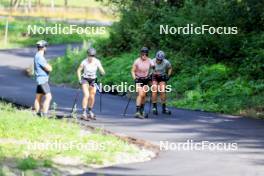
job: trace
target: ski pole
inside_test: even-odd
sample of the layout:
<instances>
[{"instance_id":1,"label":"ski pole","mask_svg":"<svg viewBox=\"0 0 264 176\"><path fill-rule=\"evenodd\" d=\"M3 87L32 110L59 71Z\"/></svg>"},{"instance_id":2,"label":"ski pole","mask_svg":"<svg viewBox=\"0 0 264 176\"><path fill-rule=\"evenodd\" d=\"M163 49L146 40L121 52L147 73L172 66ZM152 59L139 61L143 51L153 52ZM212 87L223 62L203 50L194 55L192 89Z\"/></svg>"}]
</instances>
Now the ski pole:
<instances>
[{"instance_id":1,"label":"ski pole","mask_svg":"<svg viewBox=\"0 0 264 176\"><path fill-rule=\"evenodd\" d=\"M151 112L151 108L152 100L152 96L150 92L149 97L149 115Z\"/></svg>"},{"instance_id":2,"label":"ski pole","mask_svg":"<svg viewBox=\"0 0 264 176\"><path fill-rule=\"evenodd\" d=\"M77 104L77 101L79 97L80 91L80 85L75 96L73 105L71 111L71 115L73 113L74 109Z\"/></svg>"},{"instance_id":3,"label":"ski pole","mask_svg":"<svg viewBox=\"0 0 264 176\"><path fill-rule=\"evenodd\" d=\"M132 98L132 95L130 95L130 96L124 110L123 115L124 116L125 116L129 105Z\"/></svg>"},{"instance_id":4,"label":"ski pole","mask_svg":"<svg viewBox=\"0 0 264 176\"><path fill-rule=\"evenodd\" d=\"M98 91L100 95L100 101L99 99L100 108L100 112L102 112L102 92L101 92L99 87L97 83L95 83L96 88Z\"/></svg>"}]
</instances>

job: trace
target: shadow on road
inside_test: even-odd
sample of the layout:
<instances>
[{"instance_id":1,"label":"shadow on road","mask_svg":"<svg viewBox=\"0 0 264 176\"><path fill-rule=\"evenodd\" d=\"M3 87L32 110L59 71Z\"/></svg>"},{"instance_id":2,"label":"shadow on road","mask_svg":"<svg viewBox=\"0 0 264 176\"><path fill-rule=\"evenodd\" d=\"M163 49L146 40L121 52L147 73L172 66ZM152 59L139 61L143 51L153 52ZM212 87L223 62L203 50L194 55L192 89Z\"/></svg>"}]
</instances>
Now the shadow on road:
<instances>
[{"instance_id":1,"label":"shadow on road","mask_svg":"<svg viewBox=\"0 0 264 176\"><path fill-rule=\"evenodd\" d=\"M122 116L123 111L127 102L127 98L104 94L103 93L102 112L99 111L99 96L96 97L95 111L99 120L87 123L96 127L102 127L114 132L128 135L139 138L145 139L155 143L159 143L159 141L180 142L186 142L188 139L196 142L207 141L215 143L238 143L238 150L233 152L214 152L206 151L206 155L196 150L194 155L187 154L183 160L178 157L183 153L171 152L168 157L165 152L166 157L149 162L126 166L117 166L106 168L114 171L118 171L116 175L120 172L127 172L134 169L145 168L149 170L153 167L153 162L156 167L160 165L165 168L167 164L173 170L173 161L181 165L182 161L188 160L196 162L189 157L201 156L201 158L209 159L214 158L214 162L223 161L223 165L228 158L232 163L241 162L243 167L263 166L264 162L264 121L255 119L238 117L197 111L191 111L173 108L172 111L173 115L169 117L164 115L156 116L151 115L149 119L141 120ZM32 106L35 94L35 81L22 74L22 70L20 66L23 62L18 59L27 58L28 64L32 58L31 50L27 51L23 50L23 52L19 50L9 51L0 51L0 97L19 103ZM53 100L57 105L59 110L69 113L72 106L73 100L77 90L70 88L52 86ZM135 111L135 103L133 100L128 109L127 113L132 115ZM50 57L59 53L62 49L58 46L51 50ZM81 108L81 98L78 102L79 111ZM97 171L85 174L96 175ZM99 169L101 174L104 169ZM14 56L18 58L13 60ZM146 108L148 112L148 104ZM206 166L205 164L200 166Z\"/></svg>"}]
</instances>

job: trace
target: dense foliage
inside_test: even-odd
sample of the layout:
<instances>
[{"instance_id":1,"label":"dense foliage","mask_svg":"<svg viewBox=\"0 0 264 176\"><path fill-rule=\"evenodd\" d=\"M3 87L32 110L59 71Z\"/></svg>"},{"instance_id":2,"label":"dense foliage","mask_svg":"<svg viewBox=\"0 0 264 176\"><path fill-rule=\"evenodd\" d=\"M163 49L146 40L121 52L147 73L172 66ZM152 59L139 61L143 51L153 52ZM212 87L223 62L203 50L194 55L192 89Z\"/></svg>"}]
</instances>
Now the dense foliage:
<instances>
[{"instance_id":1,"label":"dense foliage","mask_svg":"<svg viewBox=\"0 0 264 176\"><path fill-rule=\"evenodd\" d=\"M144 45L152 49L153 52L159 49L166 51L168 57L173 64L174 70L174 76L170 83L174 86L176 92L173 104L179 107L184 107L196 109L201 109L231 113L241 113L252 109L263 112L264 87L264 1L252 0L182 0L172 0L170 1L154 0L119 1L123 3L109 0L110 3L117 3L121 11L121 20L113 26L109 40L103 43L101 47L103 53L108 56L121 54L125 52L133 52ZM209 34L197 35L160 34L160 25L179 26L185 26L191 24L198 26L204 25L228 27L238 27L238 34L234 35L213 35ZM117 56L116 62L120 62L122 55L119 60ZM124 64L127 60L123 58ZM107 61L109 66L111 62Z\"/></svg>"},{"instance_id":2,"label":"dense foliage","mask_svg":"<svg viewBox=\"0 0 264 176\"><path fill-rule=\"evenodd\" d=\"M132 82L130 74L131 63L137 57L139 48L146 46L151 49L151 57L154 57L154 53L160 49L164 50L172 64L174 69L173 76L169 83L173 86L174 92L170 94L171 104L177 107L181 107L193 109L201 109L209 111L256 116L263 116L264 106L264 13L264 1L254 0L139 0L129 1L123 0L107 0L108 4L118 7L120 15L120 21L115 23L110 31L110 37L104 41L99 42L97 47L100 51L98 53L102 54L103 64L107 65L106 70L109 74L102 81L109 84L118 83L122 81ZM218 27L237 27L238 34L228 35L210 34L206 33L202 35L164 34L160 34L160 25L168 25L174 27L185 26L188 24L192 24L196 26L207 25Z\"/></svg>"}]
</instances>

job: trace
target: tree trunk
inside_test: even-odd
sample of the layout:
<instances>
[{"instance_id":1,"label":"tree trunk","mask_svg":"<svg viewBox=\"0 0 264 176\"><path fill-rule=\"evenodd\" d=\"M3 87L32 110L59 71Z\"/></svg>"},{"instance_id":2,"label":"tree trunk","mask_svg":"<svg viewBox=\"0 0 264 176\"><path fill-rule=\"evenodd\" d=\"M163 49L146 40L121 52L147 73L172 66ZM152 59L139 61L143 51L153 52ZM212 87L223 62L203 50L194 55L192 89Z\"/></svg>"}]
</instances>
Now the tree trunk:
<instances>
[{"instance_id":1,"label":"tree trunk","mask_svg":"<svg viewBox=\"0 0 264 176\"><path fill-rule=\"evenodd\" d=\"M4 43L5 46L7 46L8 42L8 29L9 27L8 18L6 19L5 30Z\"/></svg>"},{"instance_id":2,"label":"tree trunk","mask_svg":"<svg viewBox=\"0 0 264 176\"><path fill-rule=\"evenodd\" d=\"M28 5L26 0L23 0L24 11L27 15L28 13L28 9L27 5Z\"/></svg>"},{"instance_id":3,"label":"tree trunk","mask_svg":"<svg viewBox=\"0 0 264 176\"><path fill-rule=\"evenodd\" d=\"M54 10L54 0L51 0L51 9Z\"/></svg>"},{"instance_id":4,"label":"tree trunk","mask_svg":"<svg viewBox=\"0 0 264 176\"><path fill-rule=\"evenodd\" d=\"M20 7L21 0L14 0L13 8L16 12L16 10L18 7L19 5Z\"/></svg>"},{"instance_id":5,"label":"tree trunk","mask_svg":"<svg viewBox=\"0 0 264 176\"><path fill-rule=\"evenodd\" d=\"M64 0L64 6L67 7L68 5L68 0Z\"/></svg>"},{"instance_id":6,"label":"tree trunk","mask_svg":"<svg viewBox=\"0 0 264 176\"><path fill-rule=\"evenodd\" d=\"M41 5L41 0L37 0L37 6L40 7Z\"/></svg>"},{"instance_id":7,"label":"tree trunk","mask_svg":"<svg viewBox=\"0 0 264 176\"><path fill-rule=\"evenodd\" d=\"M28 0L28 8L30 12L32 9L32 0Z\"/></svg>"}]
</instances>

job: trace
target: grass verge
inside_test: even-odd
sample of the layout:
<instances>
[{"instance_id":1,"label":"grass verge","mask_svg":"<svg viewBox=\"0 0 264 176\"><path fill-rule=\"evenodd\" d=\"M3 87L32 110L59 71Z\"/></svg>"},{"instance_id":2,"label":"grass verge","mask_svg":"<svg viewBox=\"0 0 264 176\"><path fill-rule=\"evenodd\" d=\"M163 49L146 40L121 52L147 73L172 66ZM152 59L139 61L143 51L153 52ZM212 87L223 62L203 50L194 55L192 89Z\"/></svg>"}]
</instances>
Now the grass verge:
<instances>
[{"instance_id":1,"label":"grass verge","mask_svg":"<svg viewBox=\"0 0 264 176\"><path fill-rule=\"evenodd\" d=\"M68 1L68 7L100 7L102 5L99 1L93 0L76 0L74 1ZM54 0L54 5L57 6L63 6L65 5L65 1L63 0L56 0L55 2ZM9 7L10 5L10 1L8 0L2 0L1 2L3 7ZM51 1L49 0L42 0L41 3L42 7L43 5L45 6L49 6L51 5ZM32 5L35 6L37 2L33 2ZM22 7L24 5L23 2L21 3Z\"/></svg>"},{"instance_id":2,"label":"grass verge","mask_svg":"<svg viewBox=\"0 0 264 176\"><path fill-rule=\"evenodd\" d=\"M0 102L0 160L2 164L11 163L12 167L22 171L29 170L35 170L38 168L55 168L59 165L64 165L65 167L69 165L100 166L115 164L129 161L124 158L122 162L122 157L131 158L136 158L143 153L139 148L134 145L131 145L111 135L103 135L100 131L94 132L88 131L82 128L77 124L69 122L66 120L61 120L41 118L37 118L30 112L26 110L19 110L13 107L12 105Z\"/></svg>"}]
</instances>

